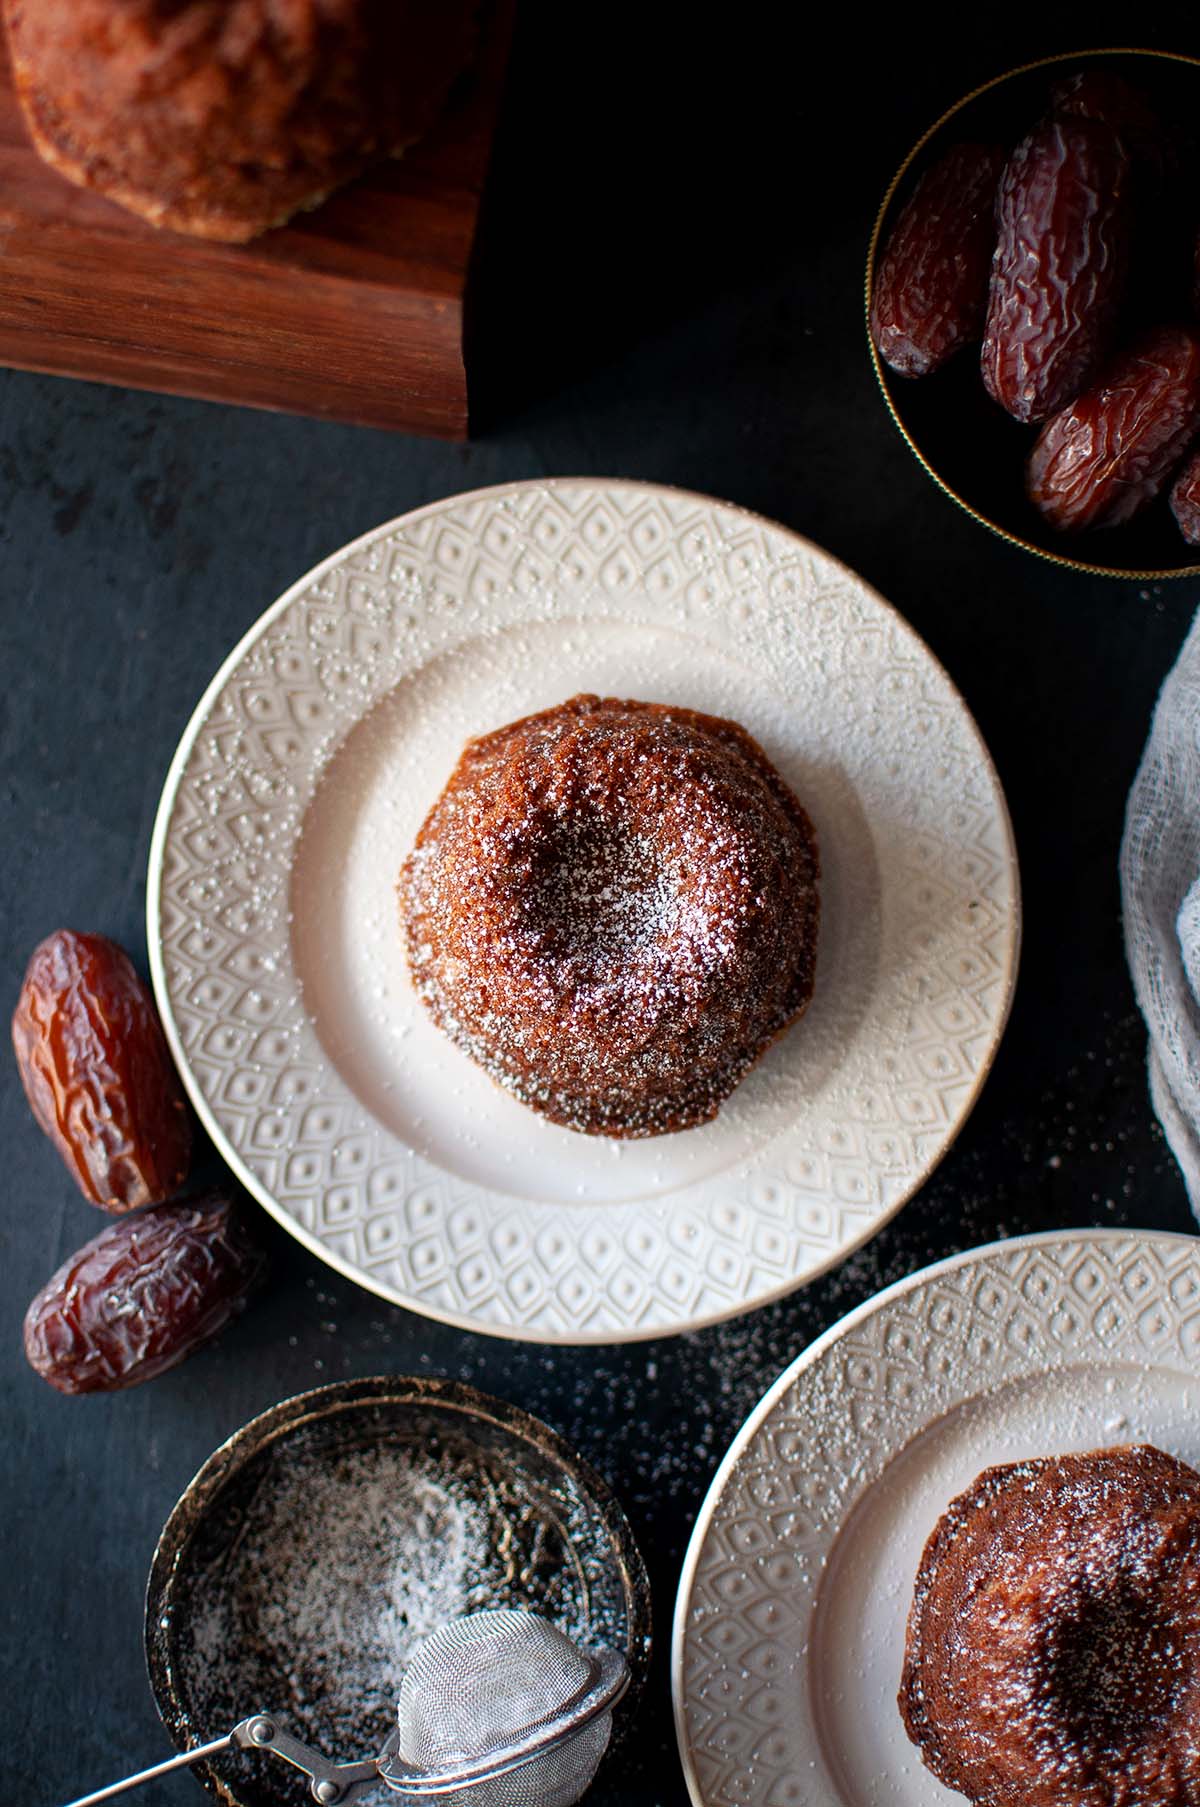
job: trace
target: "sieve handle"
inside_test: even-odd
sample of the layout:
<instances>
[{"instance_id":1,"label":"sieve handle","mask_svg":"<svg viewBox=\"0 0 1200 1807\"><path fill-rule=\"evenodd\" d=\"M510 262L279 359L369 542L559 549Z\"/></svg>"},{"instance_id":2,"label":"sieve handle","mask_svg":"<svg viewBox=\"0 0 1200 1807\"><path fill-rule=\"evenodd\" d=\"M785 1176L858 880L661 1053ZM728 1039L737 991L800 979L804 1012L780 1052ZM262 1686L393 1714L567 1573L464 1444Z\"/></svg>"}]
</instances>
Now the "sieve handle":
<instances>
[{"instance_id":1,"label":"sieve handle","mask_svg":"<svg viewBox=\"0 0 1200 1807\"><path fill-rule=\"evenodd\" d=\"M199 1746L69 1803L67 1807L93 1807L139 1786L226 1750L236 1741L232 1733L224 1737Z\"/></svg>"},{"instance_id":2,"label":"sieve handle","mask_svg":"<svg viewBox=\"0 0 1200 1807\"><path fill-rule=\"evenodd\" d=\"M243 1748L253 1748L272 1754L301 1771L309 1780L311 1795L320 1807L344 1807L368 1787L379 1784L380 1769L378 1760L349 1764L336 1764L291 1735L268 1714L258 1714L237 1726L233 1735Z\"/></svg>"},{"instance_id":3,"label":"sieve handle","mask_svg":"<svg viewBox=\"0 0 1200 1807\"><path fill-rule=\"evenodd\" d=\"M92 1807L134 1788L232 1748L243 1750L257 1749L276 1756L302 1771L309 1778L311 1794L320 1807L346 1807L364 1788L379 1781L379 1762L337 1765L286 1732L270 1715L259 1713L239 1722L227 1736L194 1748L68 1804L68 1807Z\"/></svg>"}]
</instances>

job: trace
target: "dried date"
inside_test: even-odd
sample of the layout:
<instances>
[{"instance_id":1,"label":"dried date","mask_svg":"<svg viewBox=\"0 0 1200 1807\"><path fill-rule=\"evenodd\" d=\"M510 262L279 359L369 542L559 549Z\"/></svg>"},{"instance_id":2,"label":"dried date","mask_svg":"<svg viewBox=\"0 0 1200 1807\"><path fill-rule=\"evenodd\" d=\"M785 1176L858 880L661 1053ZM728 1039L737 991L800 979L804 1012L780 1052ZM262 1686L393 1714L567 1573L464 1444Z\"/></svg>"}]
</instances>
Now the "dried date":
<instances>
[{"instance_id":1,"label":"dried date","mask_svg":"<svg viewBox=\"0 0 1200 1807\"><path fill-rule=\"evenodd\" d=\"M12 1022L13 1045L26 1095L38 1123L55 1144L87 1200L107 1210L118 1213L165 1200L178 1190L188 1175L192 1141L191 1119L151 995L122 950L103 936L60 930L42 942L31 957Z\"/></svg>"},{"instance_id":2,"label":"dried date","mask_svg":"<svg viewBox=\"0 0 1200 1807\"><path fill-rule=\"evenodd\" d=\"M1052 118L1035 129L1014 151L1000 180L997 198L997 229L981 363L985 385L992 398L1021 422L1042 421L1075 398L1094 378L1110 346L1126 278L1131 227L1129 156L1119 136L1102 123L1086 119Z\"/></svg>"},{"instance_id":3,"label":"dried date","mask_svg":"<svg viewBox=\"0 0 1200 1807\"><path fill-rule=\"evenodd\" d=\"M1123 524L1138 515L1160 492L1200 428L1200 340L1185 328L1163 327L1148 332L1107 370L1104 379L1045 424L1035 444L1027 466L1027 494L1043 516L1059 531L1074 532Z\"/></svg>"},{"instance_id":4,"label":"dried date","mask_svg":"<svg viewBox=\"0 0 1200 1807\"><path fill-rule=\"evenodd\" d=\"M32 1368L51 1385L66 1395L116 1390L138 1385L177 1363L214 1335L241 1309L264 1269L265 1258L230 1197L216 1192L139 1212L109 1226L64 1264L31 1303L24 1322L24 1348Z\"/></svg>"},{"instance_id":5,"label":"dried date","mask_svg":"<svg viewBox=\"0 0 1200 1807\"><path fill-rule=\"evenodd\" d=\"M1145 94L1110 69L1094 68L1078 72L1055 85L1050 96L1052 113L1060 117L1089 119L1106 125L1121 137L1134 160L1139 178L1144 186L1162 180L1167 149L1165 131Z\"/></svg>"},{"instance_id":6,"label":"dried date","mask_svg":"<svg viewBox=\"0 0 1200 1807\"><path fill-rule=\"evenodd\" d=\"M876 272L870 308L871 334L880 356L898 373L912 377L926 376L942 366L957 350L980 339L987 306L989 273L995 236L994 215L996 189L1005 160L1003 151L991 145L964 143L955 146L924 174L898 217Z\"/></svg>"},{"instance_id":7,"label":"dried date","mask_svg":"<svg viewBox=\"0 0 1200 1807\"><path fill-rule=\"evenodd\" d=\"M1195 453L1186 463L1173 484L1170 496L1170 507L1185 540L1191 545L1200 546L1200 453Z\"/></svg>"},{"instance_id":8,"label":"dried date","mask_svg":"<svg viewBox=\"0 0 1200 1807\"><path fill-rule=\"evenodd\" d=\"M1118 134L1130 155L1133 197L1132 249L1126 311L1146 325L1182 315L1188 304L1188 222L1195 216L1195 156L1191 133L1183 128L1172 105L1160 112L1143 92L1110 69L1090 68L1056 85L1050 100L1057 113L1100 121Z\"/></svg>"}]
</instances>

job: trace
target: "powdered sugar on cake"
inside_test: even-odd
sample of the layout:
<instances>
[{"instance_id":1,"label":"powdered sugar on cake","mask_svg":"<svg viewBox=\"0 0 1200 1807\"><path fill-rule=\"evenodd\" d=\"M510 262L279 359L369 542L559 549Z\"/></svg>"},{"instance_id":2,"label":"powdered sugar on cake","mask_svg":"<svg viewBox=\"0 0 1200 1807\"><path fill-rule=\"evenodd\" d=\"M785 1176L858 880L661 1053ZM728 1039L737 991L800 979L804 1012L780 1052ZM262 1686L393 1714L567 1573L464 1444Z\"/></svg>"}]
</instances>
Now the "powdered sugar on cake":
<instances>
[{"instance_id":1,"label":"powdered sugar on cake","mask_svg":"<svg viewBox=\"0 0 1200 1807\"><path fill-rule=\"evenodd\" d=\"M805 1008L812 991L818 914L816 837L802 808L755 742L736 724L685 709L583 696L469 743L405 865L400 891L410 964L417 989L435 1021L503 1086L544 1114L574 1129L617 1137L654 1135L707 1120L769 1044Z\"/></svg>"}]
</instances>

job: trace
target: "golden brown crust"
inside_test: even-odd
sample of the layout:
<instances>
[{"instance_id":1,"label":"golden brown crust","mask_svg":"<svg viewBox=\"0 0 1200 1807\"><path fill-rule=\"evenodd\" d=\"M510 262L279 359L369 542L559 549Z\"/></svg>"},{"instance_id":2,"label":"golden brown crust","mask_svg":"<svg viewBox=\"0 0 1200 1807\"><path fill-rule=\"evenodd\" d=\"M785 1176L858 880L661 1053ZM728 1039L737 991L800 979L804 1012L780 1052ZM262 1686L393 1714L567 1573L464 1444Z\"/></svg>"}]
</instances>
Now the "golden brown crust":
<instances>
[{"instance_id":1,"label":"golden brown crust","mask_svg":"<svg viewBox=\"0 0 1200 1807\"><path fill-rule=\"evenodd\" d=\"M739 725L683 708L582 696L470 742L422 828L400 878L401 910L413 982L435 1021L499 1083L551 1120L586 1133L624 1138L665 1133L705 1122L812 997L819 910L817 838L804 810L755 741Z\"/></svg>"},{"instance_id":2,"label":"golden brown crust","mask_svg":"<svg viewBox=\"0 0 1200 1807\"><path fill-rule=\"evenodd\" d=\"M899 1706L908 1733L935 1777L985 1807L1200 1807L1200 1473L1149 1445L1033 1460L987 1470L947 1508L924 1549L910 1611Z\"/></svg>"},{"instance_id":3,"label":"golden brown crust","mask_svg":"<svg viewBox=\"0 0 1200 1807\"><path fill-rule=\"evenodd\" d=\"M14 78L32 138L43 159L74 183L93 189L159 226L226 242L244 241L319 201L371 163L401 151L429 129L469 53L476 0L3 0Z\"/></svg>"}]
</instances>

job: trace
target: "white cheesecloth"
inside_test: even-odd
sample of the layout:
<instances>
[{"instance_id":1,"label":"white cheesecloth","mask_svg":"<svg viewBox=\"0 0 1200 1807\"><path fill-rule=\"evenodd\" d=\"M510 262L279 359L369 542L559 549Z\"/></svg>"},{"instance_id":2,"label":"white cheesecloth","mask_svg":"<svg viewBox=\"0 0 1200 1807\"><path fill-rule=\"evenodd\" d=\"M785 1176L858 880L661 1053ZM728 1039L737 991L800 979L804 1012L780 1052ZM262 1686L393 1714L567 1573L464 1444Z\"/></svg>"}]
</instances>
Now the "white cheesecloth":
<instances>
[{"instance_id":1,"label":"white cheesecloth","mask_svg":"<svg viewBox=\"0 0 1200 1807\"><path fill-rule=\"evenodd\" d=\"M1148 1066L1151 1100L1182 1173L1193 1210L1200 1218L1200 613L1158 698L1146 748L1129 797L1120 861L1126 953L1138 1002L1149 1028Z\"/></svg>"}]
</instances>

